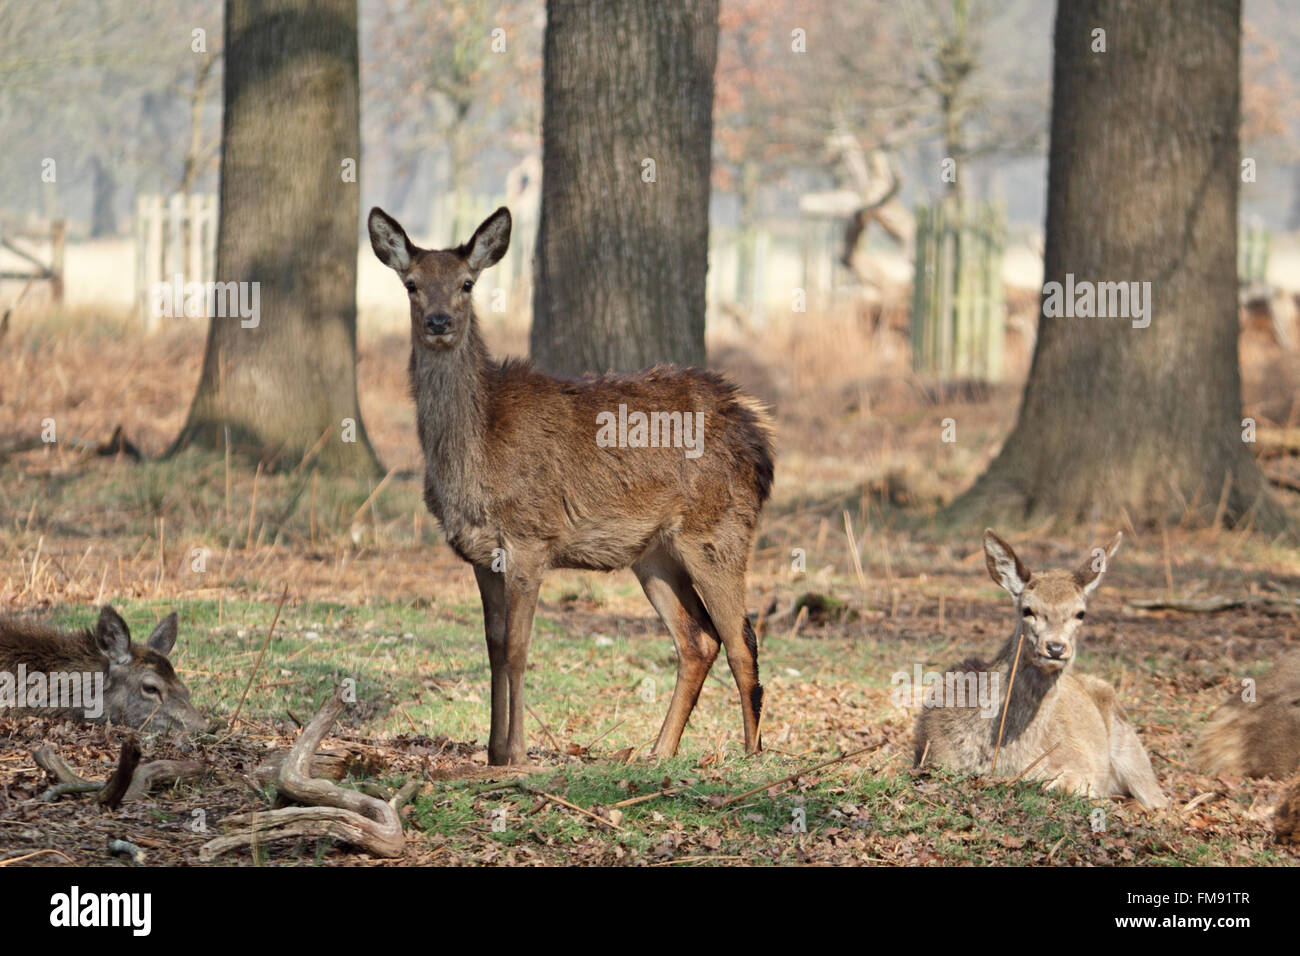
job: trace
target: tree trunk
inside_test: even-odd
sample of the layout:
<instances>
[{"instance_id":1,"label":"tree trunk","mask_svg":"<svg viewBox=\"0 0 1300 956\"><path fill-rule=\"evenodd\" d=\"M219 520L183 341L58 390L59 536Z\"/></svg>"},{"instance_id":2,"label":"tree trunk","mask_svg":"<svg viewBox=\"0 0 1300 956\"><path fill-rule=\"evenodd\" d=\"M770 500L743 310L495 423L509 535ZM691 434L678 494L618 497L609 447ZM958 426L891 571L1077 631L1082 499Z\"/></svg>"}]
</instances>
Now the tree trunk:
<instances>
[{"instance_id":1,"label":"tree trunk","mask_svg":"<svg viewBox=\"0 0 1300 956\"><path fill-rule=\"evenodd\" d=\"M1236 255L1240 108L1240 4L1231 0L1068 0L1057 10L1045 263L1046 282L1150 282L1149 327L1134 327L1142 318L1041 317L1033 362L1016 427L986 473L950 508L950 518L1021 521L1102 519L1116 525L1126 514L1136 525L1218 517L1231 525L1248 516L1257 529L1278 529L1287 519L1272 498L1243 437L1238 350ZM1091 52L1093 29L1105 28L1107 52Z\"/></svg>"},{"instance_id":2,"label":"tree trunk","mask_svg":"<svg viewBox=\"0 0 1300 956\"><path fill-rule=\"evenodd\" d=\"M92 221L90 234L92 238L103 238L115 236L117 232L116 201L117 182L111 165L104 163L98 154L91 159L92 175Z\"/></svg>"},{"instance_id":3,"label":"tree trunk","mask_svg":"<svg viewBox=\"0 0 1300 956\"><path fill-rule=\"evenodd\" d=\"M618 3L592 3L588 0L548 0L545 37L542 200L537 246L531 353L538 365L560 374L636 369L658 362L703 364L714 71L718 36L718 0L628 0Z\"/></svg>"},{"instance_id":4,"label":"tree trunk","mask_svg":"<svg viewBox=\"0 0 1300 956\"><path fill-rule=\"evenodd\" d=\"M202 375L187 422L173 450L194 445L249 454L272 465L291 466L319 446L316 460L323 469L368 476L380 470L360 417L356 388L356 276L359 199L357 182L343 181L343 162L360 160L357 23L357 0L227 0L217 281L240 283L247 299L256 287L261 311L252 319L211 315Z\"/></svg>"}]
</instances>

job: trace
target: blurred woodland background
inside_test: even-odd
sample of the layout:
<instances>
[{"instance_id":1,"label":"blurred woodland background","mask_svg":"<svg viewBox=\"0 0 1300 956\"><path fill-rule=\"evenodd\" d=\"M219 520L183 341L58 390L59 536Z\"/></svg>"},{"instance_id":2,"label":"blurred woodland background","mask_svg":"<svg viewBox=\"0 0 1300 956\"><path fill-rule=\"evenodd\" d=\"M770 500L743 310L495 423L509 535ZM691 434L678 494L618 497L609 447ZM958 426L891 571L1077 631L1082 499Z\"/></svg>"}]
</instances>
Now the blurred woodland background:
<instances>
[{"instance_id":1,"label":"blurred woodland background","mask_svg":"<svg viewBox=\"0 0 1300 956\"><path fill-rule=\"evenodd\" d=\"M686 791L779 777L793 758L873 746L870 762L823 777L805 795L839 837L790 841L786 796L755 797L769 823L729 822L682 797L676 817L629 815L631 836L548 812L530 818L545 840L491 833L482 794L438 790L418 801L429 861L600 861L718 853L748 860L939 862L1278 862L1252 794L1192 773L1187 754L1203 714L1295 639L1300 571L1300 25L1288 0L456 0L0 0L0 608L83 623L88 607L111 600L130 618L181 610L180 670L202 708L224 715L248 692L244 731L284 739L342 675L357 676L365 702L346 718L358 733L401 739L449 775L482 756L488 680L474 578L447 546L421 500L422 465L407 377L410 342L407 296L364 239L364 212L380 204L425 248L458 244L501 203L515 215L510 251L473 293L489 348L560 374L629 370L662 360L715 366L774 409L777 477L754 555L748 605L762 644L770 704L766 758L738 764L730 689L710 680L670 776ZM985 524L995 524L1034 567L1069 565L1121 529L1126 541L1091 608L1082 666L1116 685L1168 791L1196 811L1154 824L1120 811L1104 839L1038 797L972 804L960 785L925 791L906 774L912 714L889 704L889 674L996 648L1011 624L978 549ZM589 802L614 800L602 760L651 738L663 710L636 690L671 673L675 659L631 574L548 577L537 615L534 746ZM1044 316L1044 291L1066 280L1151 288L1146 318ZM256 317L167 314L186 282L256 285ZM168 851L192 863L200 837L168 831ZM60 804L73 857L87 823ZM34 801L35 780L16 772L0 789ZM658 787L658 768L631 769L635 786ZM856 828L869 815L899 819L893 829ZM266 669L247 674L266 633ZM1003 837L971 844L971 826Z\"/></svg>"}]
</instances>

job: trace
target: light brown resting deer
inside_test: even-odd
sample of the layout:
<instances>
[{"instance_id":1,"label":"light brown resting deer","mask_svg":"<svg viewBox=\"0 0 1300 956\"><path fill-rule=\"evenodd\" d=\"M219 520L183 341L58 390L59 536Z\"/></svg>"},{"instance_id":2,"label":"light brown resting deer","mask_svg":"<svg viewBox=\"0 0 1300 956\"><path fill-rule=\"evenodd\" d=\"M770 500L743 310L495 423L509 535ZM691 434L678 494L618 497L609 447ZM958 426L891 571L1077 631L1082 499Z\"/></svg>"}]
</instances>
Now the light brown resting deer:
<instances>
[{"instance_id":1,"label":"light brown resting deer","mask_svg":"<svg viewBox=\"0 0 1300 956\"><path fill-rule=\"evenodd\" d=\"M1169 804L1154 775L1148 757L1109 684L1071 670L1088 601L1120 543L1120 534L1104 552L1097 548L1076 571L1054 570L1031 575L1010 546L990 530L984 531L984 548L989 575L1014 598L1017 619L1015 630L992 663L969 660L956 670L985 676L996 706L983 708L970 699L924 708L917 721L914 743L914 760L974 773L991 773L996 750L998 775L1016 776L1042 757L1025 778L1046 781L1047 790L1058 788L1092 797L1132 795L1146 808L1162 808Z\"/></svg>"},{"instance_id":2,"label":"light brown resting deer","mask_svg":"<svg viewBox=\"0 0 1300 956\"><path fill-rule=\"evenodd\" d=\"M1256 683L1254 701L1244 701L1239 690L1212 715L1197 748L1196 764L1207 773L1285 779L1300 770L1300 651L1293 651L1279 659L1272 669Z\"/></svg>"},{"instance_id":3,"label":"light brown resting deer","mask_svg":"<svg viewBox=\"0 0 1300 956\"><path fill-rule=\"evenodd\" d=\"M756 525L773 478L771 423L764 408L725 379L708 371L662 366L634 374L567 381L547 376L521 361L492 361L481 336L470 293L481 272L501 260L509 244L512 217L503 206L485 220L467 243L449 250L417 248L397 222L377 207L368 214L369 235L375 255L399 275L409 295L412 343L410 374L425 465L424 498L456 553L473 566L482 599L491 676L491 727L487 752L493 765L527 760L523 687L528 647L541 577L550 568L613 570L631 567L674 640L678 658L676 686L652 754L672 756L718 650L723 645L740 695L746 752L761 750L759 727L763 693L758 677L756 637L745 615L745 578ZM650 442L622 424L636 414L649 417ZM694 442L686 448L685 428L695 422Z\"/></svg>"},{"instance_id":4,"label":"light brown resting deer","mask_svg":"<svg viewBox=\"0 0 1300 956\"><path fill-rule=\"evenodd\" d=\"M66 634L46 626L14 619L0 619L0 715L50 714L99 722L104 720L157 732L175 728L190 732L206 729L209 723L191 704L189 691L176 674L168 658L177 638L177 617L174 612L157 625L144 645L132 644L128 626L111 606L104 606L94 628ZM16 706L21 699L29 706ZM20 694L18 682L25 685Z\"/></svg>"}]
</instances>

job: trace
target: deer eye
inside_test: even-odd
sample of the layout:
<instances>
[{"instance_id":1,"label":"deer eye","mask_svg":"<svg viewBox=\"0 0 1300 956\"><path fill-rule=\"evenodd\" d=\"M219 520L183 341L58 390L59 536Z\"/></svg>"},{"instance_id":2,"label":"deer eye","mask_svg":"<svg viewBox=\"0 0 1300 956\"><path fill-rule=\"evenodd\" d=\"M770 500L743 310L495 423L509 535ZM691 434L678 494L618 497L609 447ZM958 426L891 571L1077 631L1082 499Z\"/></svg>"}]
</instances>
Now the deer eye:
<instances>
[{"instance_id":1,"label":"deer eye","mask_svg":"<svg viewBox=\"0 0 1300 956\"><path fill-rule=\"evenodd\" d=\"M1081 610L1076 613L1075 618L1078 620L1083 620L1085 617L1085 611Z\"/></svg>"},{"instance_id":2,"label":"deer eye","mask_svg":"<svg viewBox=\"0 0 1300 956\"><path fill-rule=\"evenodd\" d=\"M143 691L147 696L159 697L160 699L162 695L159 687L152 684L145 684L141 686Z\"/></svg>"},{"instance_id":3,"label":"deer eye","mask_svg":"<svg viewBox=\"0 0 1300 956\"><path fill-rule=\"evenodd\" d=\"M471 292L474 284L472 280L466 280L462 286L462 291L466 293Z\"/></svg>"},{"instance_id":4,"label":"deer eye","mask_svg":"<svg viewBox=\"0 0 1300 956\"><path fill-rule=\"evenodd\" d=\"M417 291L415 283L411 281L406 281L404 284L407 291L413 294Z\"/></svg>"},{"instance_id":5,"label":"deer eye","mask_svg":"<svg viewBox=\"0 0 1300 956\"><path fill-rule=\"evenodd\" d=\"M1022 614L1024 618L1031 619L1035 617L1035 612L1030 608L1026 607L1022 610Z\"/></svg>"}]
</instances>

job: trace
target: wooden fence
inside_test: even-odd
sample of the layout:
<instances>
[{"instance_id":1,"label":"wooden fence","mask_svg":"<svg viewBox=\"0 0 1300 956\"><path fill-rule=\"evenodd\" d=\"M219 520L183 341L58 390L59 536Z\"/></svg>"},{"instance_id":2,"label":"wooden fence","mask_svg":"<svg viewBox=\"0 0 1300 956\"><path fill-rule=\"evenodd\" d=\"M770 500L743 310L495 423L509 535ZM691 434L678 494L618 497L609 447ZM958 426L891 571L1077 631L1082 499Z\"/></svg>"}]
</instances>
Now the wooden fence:
<instances>
[{"instance_id":1,"label":"wooden fence","mask_svg":"<svg viewBox=\"0 0 1300 956\"><path fill-rule=\"evenodd\" d=\"M6 311L16 305L35 282L46 281L50 283L50 300L56 304L62 303L64 288L64 267L66 236L65 220L53 220L45 227L20 226L0 224L0 247L31 265L27 270L0 269L0 281L18 281L24 283L16 299ZM14 244L14 239L49 244L49 263L42 262L38 254Z\"/></svg>"},{"instance_id":2,"label":"wooden fence","mask_svg":"<svg viewBox=\"0 0 1300 956\"><path fill-rule=\"evenodd\" d=\"M918 206L912 312L910 325L914 371L944 381L961 378L998 382L1002 374L1005 317L1001 278L1006 216L1000 205L988 203L964 204L946 200L934 205Z\"/></svg>"},{"instance_id":3,"label":"wooden fence","mask_svg":"<svg viewBox=\"0 0 1300 956\"><path fill-rule=\"evenodd\" d=\"M215 273L218 204L216 195L175 193L167 197L155 194L137 196L135 227L135 300L141 318L147 330L154 330L160 322L153 310L154 289L160 284L171 284L178 275L181 283L214 281Z\"/></svg>"},{"instance_id":4,"label":"wooden fence","mask_svg":"<svg viewBox=\"0 0 1300 956\"><path fill-rule=\"evenodd\" d=\"M1271 233L1258 222L1251 222L1240 227L1238 245L1238 271L1239 283L1246 287L1266 285L1271 245Z\"/></svg>"}]
</instances>

